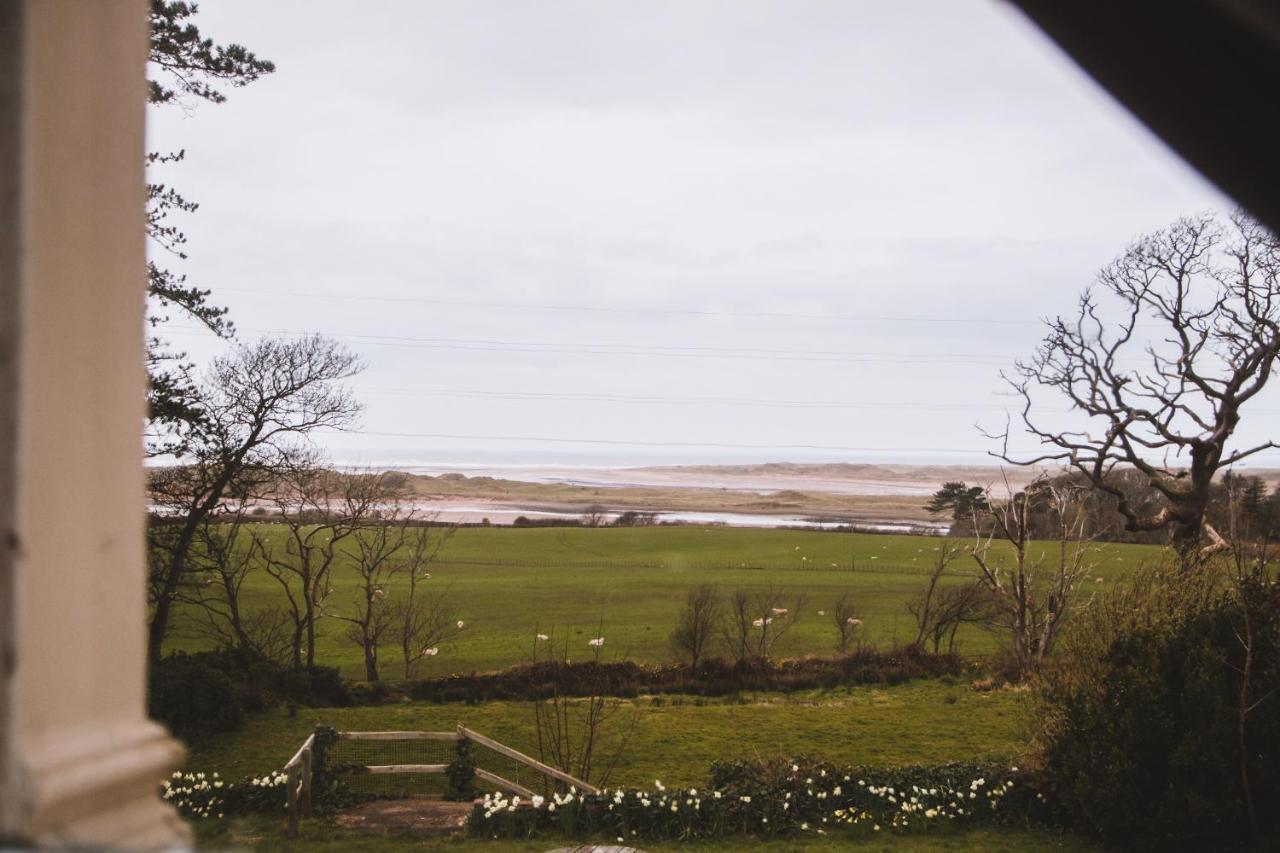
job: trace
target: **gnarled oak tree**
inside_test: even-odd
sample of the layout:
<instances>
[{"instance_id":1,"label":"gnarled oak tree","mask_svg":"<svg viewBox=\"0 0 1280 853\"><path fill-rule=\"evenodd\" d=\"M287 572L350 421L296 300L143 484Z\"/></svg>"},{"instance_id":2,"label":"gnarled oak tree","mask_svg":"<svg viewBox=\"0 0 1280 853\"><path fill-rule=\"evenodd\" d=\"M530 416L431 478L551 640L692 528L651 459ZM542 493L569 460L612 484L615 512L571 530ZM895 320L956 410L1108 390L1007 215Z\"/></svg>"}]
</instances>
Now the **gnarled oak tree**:
<instances>
[{"instance_id":1,"label":"gnarled oak tree","mask_svg":"<svg viewBox=\"0 0 1280 853\"><path fill-rule=\"evenodd\" d=\"M1031 458L1016 458L1008 451L1008 429L1001 457L1016 464L1064 463L1085 475L1094 488L1112 495L1129 531L1168 530L1174 545L1185 555L1225 547L1224 540L1205 517L1215 473L1277 444L1272 439L1237 448L1231 444L1246 405L1263 390L1280 355L1280 243L1273 233L1240 212L1224 223L1209 215L1183 219L1138 241L1100 273L1096 284L1082 295L1075 318L1056 318L1036 354L1006 377L1023 400L1021 419L1026 430L1050 449ZM1074 430L1047 427L1035 398L1045 390L1064 396L1088 421ZM1137 469L1164 498L1162 506L1144 510L1134 506L1110 474L1126 468Z\"/></svg>"}]
</instances>

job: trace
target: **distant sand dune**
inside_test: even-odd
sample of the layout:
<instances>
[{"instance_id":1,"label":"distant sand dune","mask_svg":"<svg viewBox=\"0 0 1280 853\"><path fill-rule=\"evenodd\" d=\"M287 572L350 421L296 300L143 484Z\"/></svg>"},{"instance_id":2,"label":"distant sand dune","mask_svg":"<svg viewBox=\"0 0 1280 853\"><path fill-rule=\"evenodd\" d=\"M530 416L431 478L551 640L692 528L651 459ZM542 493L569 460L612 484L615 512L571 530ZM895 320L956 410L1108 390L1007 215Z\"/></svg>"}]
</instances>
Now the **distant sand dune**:
<instances>
[{"instance_id":1,"label":"distant sand dune","mask_svg":"<svg viewBox=\"0 0 1280 853\"><path fill-rule=\"evenodd\" d=\"M992 487L999 494L1005 487L1022 488L1042 471L1028 468L969 465L855 464L847 463L818 464L770 463L754 465L693 465L622 468L597 468L507 465L491 470L469 466L467 474L447 469L414 469L414 490L419 497L440 507L451 502L466 502L468 514L491 515L494 522L523 512L540 511L556 515L581 513L587 506L602 506L611 511L638 510L666 513L725 513L798 516L868 523L926 522L937 519L923 509L928 497L948 480ZM1247 472L1262 476L1272 489L1280 479L1280 469L1260 469Z\"/></svg>"}]
</instances>

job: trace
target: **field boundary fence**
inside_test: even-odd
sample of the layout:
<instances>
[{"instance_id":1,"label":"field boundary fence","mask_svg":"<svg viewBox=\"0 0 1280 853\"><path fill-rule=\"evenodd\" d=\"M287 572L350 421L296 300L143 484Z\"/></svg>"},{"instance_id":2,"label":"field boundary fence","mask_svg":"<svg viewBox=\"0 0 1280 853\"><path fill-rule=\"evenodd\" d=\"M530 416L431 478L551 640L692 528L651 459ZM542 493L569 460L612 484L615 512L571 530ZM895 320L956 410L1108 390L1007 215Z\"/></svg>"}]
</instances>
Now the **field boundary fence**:
<instances>
[{"instance_id":1,"label":"field boundary fence","mask_svg":"<svg viewBox=\"0 0 1280 853\"><path fill-rule=\"evenodd\" d=\"M935 570L931 563L908 564L858 560L855 564L835 562L810 561L806 562L772 562L750 561L734 563L723 561L695 561L680 564L688 568L701 571L724 571L728 570L745 571L790 572L800 571L813 572L837 572L857 574L894 574L929 575ZM974 572L948 568L943 574L952 577L972 577Z\"/></svg>"},{"instance_id":2,"label":"field boundary fence","mask_svg":"<svg viewBox=\"0 0 1280 853\"><path fill-rule=\"evenodd\" d=\"M580 560L483 558L458 558L442 556L435 563L442 566L490 566L494 567L590 569L599 568L667 568L669 563L663 561L647 560Z\"/></svg>"},{"instance_id":3,"label":"field boundary fence","mask_svg":"<svg viewBox=\"0 0 1280 853\"><path fill-rule=\"evenodd\" d=\"M444 795L442 782L459 753L458 744L465 742L484 751L471 753L470 762L480 787L498 789L524 797L536 796L533 785L544 789L567 790L571 786L586 793L597 793L598 789L586 782L459 723L453 731L415 731L337 732L337 740L329 749L326 771L342 778L344 782L378 796ZM285 766L287 786L288 832L290 838L297 837L300 819L311 815L311 789L314 772L313 753L315 738L314 732ZM411 780L412 785L370 790L360 783L371 780Z\"/></svg>"},{"instance_id":4,"label":"field boundary fence","mask_svg":"<svg viewBox=\"0 0 1280 853\"><path fill-rule=\"evenodd\" d=\"M701 560L656 561L507 559L499 558L442 558L437 563L441 566L474 566L510 568L592 570L629 569L665 569L678 568L699 571L725 571L729 570L779 572L840 572L860 574L895 574L928 575L934 570L932 564L923 562L916 564L860 559L854 563L813 560L805 562L793 561L749 561ZM955 577L972 577L974 572L950 569L943 574Z\"/></svg>"}]
</instances>

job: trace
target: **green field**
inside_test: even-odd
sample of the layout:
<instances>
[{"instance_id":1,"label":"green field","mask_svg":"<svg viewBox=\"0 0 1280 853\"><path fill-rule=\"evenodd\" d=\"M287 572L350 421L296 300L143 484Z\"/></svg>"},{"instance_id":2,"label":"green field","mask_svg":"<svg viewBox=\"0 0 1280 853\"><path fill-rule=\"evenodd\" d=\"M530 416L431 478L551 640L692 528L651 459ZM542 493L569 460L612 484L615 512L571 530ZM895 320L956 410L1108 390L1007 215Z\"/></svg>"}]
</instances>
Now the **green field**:
<instances>
[{"instance_id":1,"label":"green field","mask_svg":"<svg viewBox=\"0 0 1280 853\"><path fill-rule=\"evenodd\" d=\"M636 730L610 784L647 787L657 778L670 785L701 786L713 761L743 758L808 755L844 764L892 765L997 759L1017 760L1026 742L1022 693L1014 690L979 692L965 684L924 681L890 688L854 687L786 694L748 694L726 700L695 697L642 698L623 701L624 710L637 715ZM252 716L241 731L193 744L188 766L233 778L282 766L317 723L344 730L452 730L459 722L517 748L537 754L532 706L527 702L489 702L476 705L411 703L388 706L299 710L295 718L280 710Z\"/></svg>"},{"instance_id":2,"label":"green field","mask_svg":"<svg viewBox=\"0 0 1280 853\"><path fill-rule=\"evenodd\" d=\"M940 540L932 537L691 526L617 529L475 527L460 529L441 552L428 583L448 591L449 601L468 626L461 637L444 648L419 675L431 676L498 668L528 659L535 630L569 638L569 656L591 652L586 643L600 631L605 638L605 658L663 662L672 659L667 640L687 589L706 582L724 591L773 587L809 598L797 624L774 650L780 657L832 651L835 633L831 620L817 614L842 593L850 593L863 623L861 640L882 645L914 638L914 625L904 603L921 588ZM1085 595L1105 590L1108 581L1161 553L1153 546L1105 545L1094 556ZM359 649L345 638L344 624L330 618L322 622L318 662L339 666L348 677L364 678ZM244 585L249 608L283 602L281 591L267 574L257 570ZM190 613L179 613L167 648L193 650L209 646ZM352 569L341 563L335 572L327 610L354 610L355 594ZM962 653L979 654L992 650L995 640L977 629L962 634ZM384 651L383 678L400 677L393 648ZM954 583L972 571L972 560L965 556L953 563ZM397 581L388 586L389 597L397 596Z\"/></svg>"},{"instance_id":3,"label":"green field","mask_svg":"<svg viewBox=\"0 0 1280 853\"><path fill-rule=\"evenodd\" d=\"M728 700L667 697L659 704L648 698L624 702L627 712L638 715L637 728L610 784L650 787L657 778L669 785L704 785L713 760L809 755L844 764L894 765L956 761L1004 760L1018 762L1025 747L1024 693L1010 689L983 694L964 684L927 681L889 688L858 687L787 694L748 695ZM448 729L459 722L536 755L530 704L517 702L492 702L474 706L421 704L341 709L303 709L294 718L281 711L252 716L242 731L193 745L187 767L232 778L280 766L317 722L348 730ZM857 843L858 848L896 850L1005 850L1096 849L1083 840L1052 833L985 829L932 836L897 836ZM284 847L283 816L199 824L200 839L209 846ZM306 824L301 846L306 849L375 844L379 849L423 844L422 839L364 837L317 820ZM757 850L828 849L838 839L736 839L692 845L707 850ZM442 849L546 850L556 846L554 838L536 842L428 842ZM674 844L646 844L646 849L676 849Z\"/></svg>"}]
</instances>

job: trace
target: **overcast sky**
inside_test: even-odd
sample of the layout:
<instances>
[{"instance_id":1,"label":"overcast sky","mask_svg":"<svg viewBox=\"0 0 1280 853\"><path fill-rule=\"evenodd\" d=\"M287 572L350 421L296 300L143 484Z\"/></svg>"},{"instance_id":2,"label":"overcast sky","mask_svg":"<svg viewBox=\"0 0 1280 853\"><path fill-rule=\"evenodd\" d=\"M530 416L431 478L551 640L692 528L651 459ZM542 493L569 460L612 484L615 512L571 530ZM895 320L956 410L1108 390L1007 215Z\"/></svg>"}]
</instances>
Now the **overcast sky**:
<instances>
[{"instance_id":1,"label":"overcast sky","mask_svg":"<svg viewBox=\"0 0 1280 853\"><path fill-rule=\"evenodd\" d=\"M591 461L868 460L980 462L990 445L973 426L1003 420L999 367L1030 353L1040 335L1038 317L1070 310L1079 291L1133 238L1187 214L1230 204L1117 106L1015 12L999 2L599 2L251 2L204 0L197 20L207 36L245 44L279 69L218 105L152 110L151 147L188 153L165 177L202 206L183 223L190 238L184 272L229 309L244 339L272 331L328 333L348 342L369 364L355 386L366 407L362 434L323 439L343 461ZM204 360L218 345L178 323L172 339ZM1265 414L1241 438L1257 438L1277 420Z\"/></svg>"}]
</instances>

